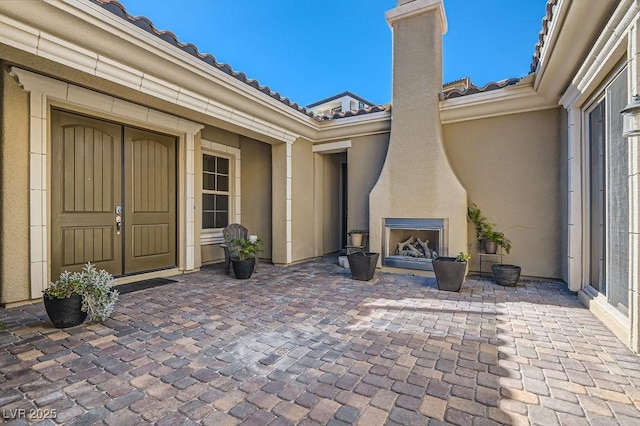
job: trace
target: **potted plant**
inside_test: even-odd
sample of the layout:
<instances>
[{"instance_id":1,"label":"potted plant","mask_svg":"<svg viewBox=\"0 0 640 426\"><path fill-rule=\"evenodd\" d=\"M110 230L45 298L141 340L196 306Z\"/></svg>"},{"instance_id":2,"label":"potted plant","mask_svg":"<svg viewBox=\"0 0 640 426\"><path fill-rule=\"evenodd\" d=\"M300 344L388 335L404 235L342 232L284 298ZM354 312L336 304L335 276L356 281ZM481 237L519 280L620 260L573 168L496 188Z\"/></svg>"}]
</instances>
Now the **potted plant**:
<instances>
[{"instance_id":1,"label":"potted plant","mask_svg":"<svg viewBox=\"0 0 640 426\"><path fill-rule=\"evenodd\" d=\"M355 252L347 255L349 267L351 268L352 279L366 281L373 279L379 256L379 253L363 252Z\"/></svg>"},{"instance_id":2,"label":"potted plant","mask_svg":"<svg viewBox=\"0 0 640 426\"><path fill-rule=\"evenodd\" d=\"M459 292L465 279L468 263L471 257L468 253L461 252L455 257L444 257L440 256L434 259L432 263L439 290Z\"/></svg>"},{"instance_id":3,"label":"potted plant","mask_svg":"<svg viewBox=\"0 0 640 426\"><path fill-rule=\"evenodd\" d=\"M43 301L48 315L55 327L60 328L72 327L81 324L88 317L90 321L101 322L108 318L112 313L119 296L118 290L113 289L113 277L104 270L97 270L93 264L87 262L81 272L75 272L71 273L67 271L62 272L57 280L48 287L43 293Z\"/></svg>"},{"instance_id":4,"label":"potted plant","mask_svg":"<svg viewBox=\"0 0 640 426\"><path fill-rule=\"evenodd\" d=\"M355 229L349 231L348 234L351 238L351 245L354 247L361 247L363 242L363 237L367 232L368 231Z\"/></svg>"},{"instance_id":5,"label":"potted plant","mask_svg":"<svg viewBox=\"0 0 640 426\"><path fill-rule=\"evenodd\" d=\"M261 250L263 244L262 240L258 238L254 239L247 239L239 238L232 241L231 253L230 253L232 265L236 278L241 279L246 279L250 278L254 270L257 255Z\"/></svg>"},{"instance_id":6,"label":"potted plant","mask_svg":"<svg viewBox=\"0 0 640 426\"><path fill-rule=\"evenodd\" d=\"M484 244L485 252L488 254L497 254L497 247L500 246L508 255L511 248L511 241L505 237L504 233L499 231L491 230L486 230L482 236L481 240L482 240Z\"/></svg>"},{"instance_id":7,"label":"potted plant","mask_svg":"<svg viewBox=\"0 0 640 426\"><path fill-rule=\"evenodd\" d=\"M491 222L483 215L477 205L471 203L468 207L468 212L467 217L468 221L474 224L478 240L483 241L486 254L496 254L498 245L505 251L509 255L512 246L510 240L506 238L503 232L495 230L495 223ZM513 265L499 263L492 265L492 272L494 279L498 284L506 286L515 286L519 279L521 271L521 267Z\"/></svg>"},{"instance_id":8,"label":"potted plant","mask_svg":"<svg viewBox=\"0 0 640 426\"><path fill-rule=\"evenodd\" d=\"M467 220L475 226L477 240L483 242L485 253L490 254L496 254L498 246L502 247L507 254L509 254L511 247L511 241L505 237L503 232L495 230L496 224L490 221L484 216L479 208L476 204L472 203L468 205Z\"/></svg>"}]
</instances>

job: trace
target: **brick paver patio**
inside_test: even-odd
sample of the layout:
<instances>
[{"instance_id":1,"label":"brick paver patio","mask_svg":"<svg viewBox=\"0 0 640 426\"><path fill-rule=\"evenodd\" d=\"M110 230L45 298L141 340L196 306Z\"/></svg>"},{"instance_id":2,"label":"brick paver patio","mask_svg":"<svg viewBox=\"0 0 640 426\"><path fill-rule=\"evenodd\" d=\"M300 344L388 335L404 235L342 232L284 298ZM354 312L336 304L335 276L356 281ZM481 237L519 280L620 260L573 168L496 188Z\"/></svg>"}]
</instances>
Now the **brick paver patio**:
<instances>
[{"instance_id":1,"label":"brick paver patio","mask_svg":"<svg viewBox=\"0 0 640 426\"><path fill-rule=\"evenodd\" d=\"M218 267L179 277L178 283L122 295L114 316L103 324L87 324L62 331L51 327L41 304L0 311L0 318L9 324L8 330L0 331L0 406L5 423L28 424L21 412L47 418L55 411L55 419L42 419L41 423L129 425L156 423L160 425L198 424L213 425L359 424L366 425L390 424L413 425L438 424L481 425L501 424L640 425L640 357L632 353L559 282L524 281L516 288L503 288L488 280L468 279L461 293L438 292L434 278L378 272L372 282L355 281L330 258L285 268L263 265L250 281L226 277Z\"/></svg>"}]
</instances>

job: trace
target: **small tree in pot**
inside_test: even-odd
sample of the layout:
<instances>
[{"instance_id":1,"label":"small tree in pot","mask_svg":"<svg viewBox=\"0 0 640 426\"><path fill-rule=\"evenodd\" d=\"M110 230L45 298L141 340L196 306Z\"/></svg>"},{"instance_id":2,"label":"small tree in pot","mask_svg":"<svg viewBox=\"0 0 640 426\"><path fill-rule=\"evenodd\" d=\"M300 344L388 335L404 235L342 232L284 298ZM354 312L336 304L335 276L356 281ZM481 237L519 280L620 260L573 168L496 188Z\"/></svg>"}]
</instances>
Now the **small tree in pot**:
<instances>
[{"instance_id":1,"label":"small tree in pot","mask_svg":"<svg viewBox=\"0 0 640 426\"><path fill-rule=\"evenodd\" d=\"M495 230L496 224L490 221L484 216L479 208L476 204L472 203L468 205L467 220L473 224L475 228L478 241L483 241L485 252L488 254L496 254L498 246L502 247L507 254L509 254L511 247L511 241L505 237L504 232Z\"/></svg>"},{"instance_id":2,"label":"small tree in pot","mask_svg":"<svg viewBox=\"0 0 640 426\"><path fill-rule=\"evenodd\" d=\"M491 222L483 215L476 204L472 203L468 207L468 213L467 217L469 222L473 223L476 230L477 239L483 241L486 254L496 254L498 245L502 248L509 255L511 248L511 241L505 237L503 232L495 230L495 223ZM494 279L498 284L506 286L515 286L519 279L521 270L520 266L505 264L493 264L492 269Z\"/></svg>"},{"instance_id":3,"label":"small tree in pot","mask_svg":"<svg viewBox=\"0 0 640 426\"><path fill-rule=\"evenodd\" d=\"M486 230L482 235L481 239L484 243L485 252L488 254L497 254L497 247L500 246L508 255L511 248L511 241L505 237L504 233L499 231L491 230Z\"/></svg>"}]
</instances>

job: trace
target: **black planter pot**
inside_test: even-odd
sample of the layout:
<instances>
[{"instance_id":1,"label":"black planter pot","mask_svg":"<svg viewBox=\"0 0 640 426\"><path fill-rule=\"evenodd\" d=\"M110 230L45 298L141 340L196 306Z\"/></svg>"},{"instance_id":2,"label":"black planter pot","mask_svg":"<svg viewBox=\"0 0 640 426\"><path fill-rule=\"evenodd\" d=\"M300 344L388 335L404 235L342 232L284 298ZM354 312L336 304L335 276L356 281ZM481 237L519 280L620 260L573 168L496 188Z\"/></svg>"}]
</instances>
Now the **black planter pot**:
<instances>
[{"instance_id":1,"label":"black planter pot","mask_svg":"<svg viewBox=\"0 0 640 426\"><path fill-rule=\"evenodd\" d=\"M246 279L250 278L254 270L255 262L255 257L250 259L242 260L232 259L232 265L234 273L237 279Z\"/></svg>"},{"instance_id":2,"label":"black planter pot","mask_svg":"<svg viewBox=\"0 0 640 426\"><path fill-rule=\"evenodd\" d=\"M347 255L348 260L352 275L352 279L366 281L373 279L379 256L379 253L363 252L355 252Z\"/></svg>"},{"instance_id":3,"label":"black planter pot","mask_svg":"<svg viewBox=\"0 0 640 426\"><path fill-rule=\"evenodd\" d=\"M497 284L505 286L515 286L519 280L520 275L521 271L521 267L515 265L503 264L493 264L492 269L493 277Z\"/></svg>"},{"instance_id":4,"label":"black planter pot","mask_svg":"<svg viewBox=\"0 0 640 426\"><path fill-rule=\"evenodd\" d=\"M68 298L62 299L50 299L45 295L43 298L45 308L49 318L56 328L67 328L76 326L82 324L85 320L87 316L87 313L81 310L82 298L80 295L74 295Z\"/></svg>"},{"instance_id":5,"label":"black planter pot","mask_svg":"<svg viewBox=\"0 0 640 426\"><path fill-rule=\"evenodd\" d=\"M439 290L459 292L464 282L467 262L459 262L453 257L437 257L432 263Z\"/></svg>"}]
</instances>

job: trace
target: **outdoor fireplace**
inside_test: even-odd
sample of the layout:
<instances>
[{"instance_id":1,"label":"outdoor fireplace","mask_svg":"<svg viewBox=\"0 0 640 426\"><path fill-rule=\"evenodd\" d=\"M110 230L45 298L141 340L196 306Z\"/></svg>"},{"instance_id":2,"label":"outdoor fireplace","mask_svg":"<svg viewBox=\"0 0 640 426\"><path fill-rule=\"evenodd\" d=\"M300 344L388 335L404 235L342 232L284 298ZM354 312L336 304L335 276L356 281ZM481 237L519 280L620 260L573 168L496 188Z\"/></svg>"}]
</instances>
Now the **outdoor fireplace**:
<instances>
[{"instance_id":1,"label":"outdoor fireplace","mask_svg":"<svg viewBox=\"0 0 640 426\"><path fill-rule=\"evenodd\" d=\"M384 266L423 270L433 270L432 261L436 256L448 256L448 248L445 219L413 218L385 218L384 223L383 250L383 262Z\"/></svg>"},{"instance_id":2,"label":"outdoor fireplace","mask_svg":"<svg viewBox=\"0 0 640 426\"><path fill-rule=\"evenodd\" d=\"M442 36L446 29L443 0L397 0L397 7L386 13L387 21L393 29L393 63L392 120L390 137L384 164L376 183L369 195L369 246L372 251L380 250L380 265L427 270L432 270L431 259L397 254L397 244L414 236L414 243L429 240L428 247L444 257L467 249L467 194L451 166L445 147L440 110L439 95L442 90ZM396 236L396 229L408 231ZM411 252L411 248L403 247Z\"/></svg>"}]
</instances>

